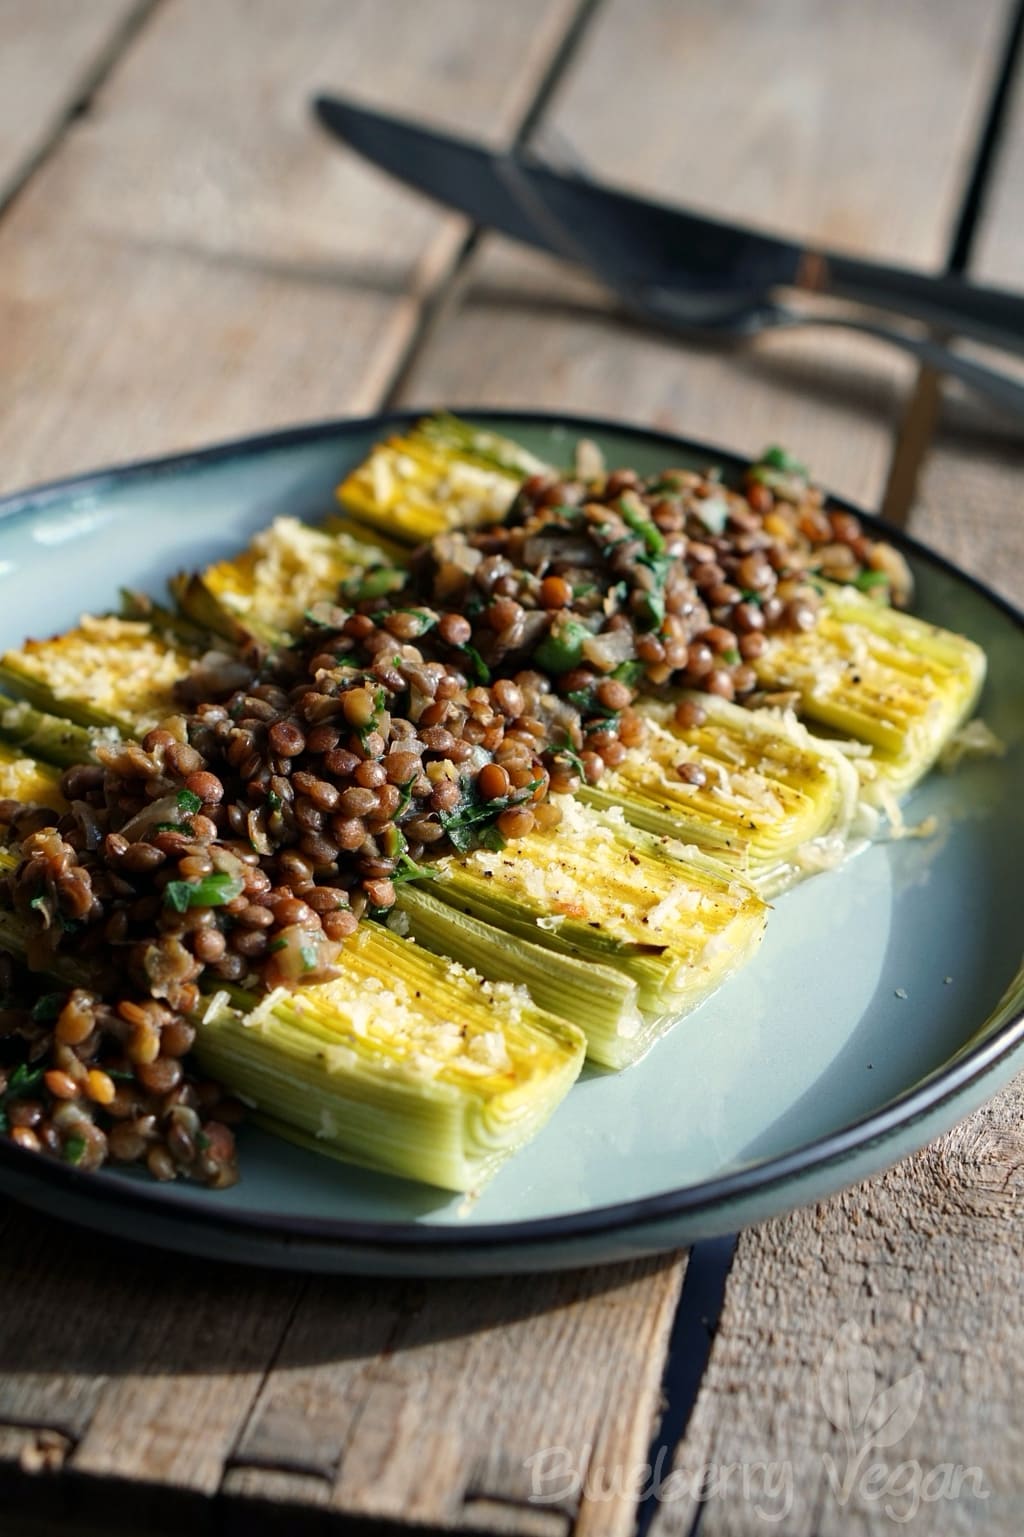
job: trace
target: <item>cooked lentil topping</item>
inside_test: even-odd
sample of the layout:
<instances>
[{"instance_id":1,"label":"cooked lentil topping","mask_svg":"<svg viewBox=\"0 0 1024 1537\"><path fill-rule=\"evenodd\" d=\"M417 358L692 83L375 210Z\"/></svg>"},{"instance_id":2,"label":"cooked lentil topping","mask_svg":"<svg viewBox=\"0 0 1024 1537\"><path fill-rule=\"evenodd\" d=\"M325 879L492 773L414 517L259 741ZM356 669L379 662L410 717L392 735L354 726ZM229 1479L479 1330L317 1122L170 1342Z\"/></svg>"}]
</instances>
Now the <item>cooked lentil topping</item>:
<instances>
[{"instance_id":1,"label":"cooked lentil topping","mask_svg":"<svg viewBox=\"0 0 1024 1537\"><path fill-rule=\"evenodd\" d=\"M773 631L815 626L818 576L849 582L899 602L906 594L905 569L893 550L870 539L853 515L828 509L800 466L775 449L749 470L743 492L727 489L716 475L671 469L646 480L627 468L585 481L537 474L524 483L503 523L479 531L445 533L414 553L409 569L375 568L311 610L295 643L270 653L198 664L179 686L181 711L141 738L97 749L98 762L70 767L61 780L67 813L2 801L0 819L21 856L2 897L32 927L27 966L66 981L45 996L8 970L0 1022L0 1116L15 1141L86 1167L142 1160L158 1179L184 1175L222 1186L237 1177L231 1125L242 1108L192 1072L187 1061L204 992L234 986L257 991L323 980L361 917L386 914L401 882L429 876L431 855L483 845L494 848L560 818L548 794L594 783L644 740L636 694L674 684L751 704L762 702L755 665ZM700 704L683 701L683 723L699 720Z\"/></svg>"}]
</instances>

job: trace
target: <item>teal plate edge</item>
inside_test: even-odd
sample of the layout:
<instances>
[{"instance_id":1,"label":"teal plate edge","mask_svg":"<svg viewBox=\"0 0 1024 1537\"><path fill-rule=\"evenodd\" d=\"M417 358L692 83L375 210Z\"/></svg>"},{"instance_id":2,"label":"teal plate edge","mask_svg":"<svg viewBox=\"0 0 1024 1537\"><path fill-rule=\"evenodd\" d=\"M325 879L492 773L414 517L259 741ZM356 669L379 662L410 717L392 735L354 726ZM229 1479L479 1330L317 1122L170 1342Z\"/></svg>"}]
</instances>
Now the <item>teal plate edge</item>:
<instances>
[{"instance_id":1,"label":"teal plate edge","mask_svg":"<svg viewBox=\"0 0 1024 1537\"><path fill-rule=\"evenodd\" d=\"M170 1188L149 1186L111 1174L90 1174L28 1153L0 1139L0 1188L30 1206L110 1235L221 1260L314 1272L413 1275L493 1274L615 1262L688 1245L771 1217L854 1183L916 1151L978 1107L1024 1067L1024 967L1011 980L999 1004L946 1063L873 1112L799 1147L705 1181L614 1204L540 1218L466 1226L326 1219L274 1213L261 1216L187 1203ZM426 408L318 423L248 436L201 449L66 477L0 498L0 529L8 519L30 517L71 496L100 496L109 491L280 450L395 431L422 416ZM516 425L578 436L630 435L669 454L692 455L735 471L747 461L732 451L632 423L563 413L445 406L460 415L513 433ZM830 504L854 512L913 559L971 589L1024 635L1024 615L992 590L917 540L831 492Z\"/></svg>"}]
</instances>

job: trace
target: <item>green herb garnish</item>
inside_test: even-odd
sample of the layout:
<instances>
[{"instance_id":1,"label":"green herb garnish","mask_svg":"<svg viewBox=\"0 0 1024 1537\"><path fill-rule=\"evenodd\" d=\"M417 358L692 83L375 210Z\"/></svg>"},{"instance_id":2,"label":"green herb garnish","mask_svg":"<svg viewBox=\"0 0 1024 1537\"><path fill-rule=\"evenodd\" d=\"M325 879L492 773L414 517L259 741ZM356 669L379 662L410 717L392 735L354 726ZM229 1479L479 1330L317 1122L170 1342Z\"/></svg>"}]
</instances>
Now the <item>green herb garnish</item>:
<instances>
[{"instance_id":1,"label":"green herb garnish","mask_svg":"<svg viewBox=\"0 0 1024 1537\"><path fill-rule=\"evenodd\" d=\"M432 880L437 878L438 872L433 868L418 864L407 854L403 853L399 859L391 880L396 885L419 880Z\"/></svg>"},{"instance_id":2,"label":"green herb garnish","mask_svg":"<svg viewBox=\"0 0 1024 1537\"><path fill-rule=\"evenodd\" d=\"M414 775L400 786L400 799L394 815L396 822L400 819L411 803L414 785L418 776Z\"/></svg>"},{"instance_id":3,"label":"green herb garnish","mask_svg":"<svg viewBox=\"0 0 1024 1537\"><path fill-rule=\"evenodd\" d=\"M469 663L475 682L481 685L488 685L491 680L491 671L477 649L470 642L457 648L466 658Z\"/></svg>"},{"instance_id":4,"label":"green herb garnish","mask_svg":"<svg viewBox=\"0 0 1024 1537\"><path fill-rule=\"evenodd\" d=\"M864 570L858 574L853 583L854 587L863 592L867 592L876 587L889 584L889 578L884 572L875 570Z\"/></svg>"},{"instance_id":5,"label":"green herb garnish","mask_svg":"<svg viewBox=\"0 0 1024 1537\"><path fill-rule=\"evenodd\" d=\"M85 1139L79 1136L69 1136L64 1143L62 1153L64 1161L76 1165L80 1163L85 1153L87 1145Z\"/></svg>"},{"instance_id":6,"label":"green herb garnish","mask_svg":"<svg viewBox=\"0 0 1024 1537\"><path fill-rule=\"evenodd\" d=\"M783 448L777 445L770 445L760 455L755 468L763 467L787 474L797 475L807 479L809 472L806 466Z\"/></svg>"},{"instance_id":7,"label":"green herb garnish","mask_svg":"<svg viewBox=\"0 0 1024 1537\"><path fill-rule=\"evenodd\" d=\"M222 906L226 905L242 894L244 887L243 880L224 871L216 871L195 881L171 881L164 887L164 905L179 913L183 913L192 908Z\"/></svg>"},{"instance_id":8,"label":"green herb garnish","mask_svg":"<svg viewBox=\"0 0 1024 1537\"><path fill-rule=\"evenodd\" d=\"M399 569L383 566L364 572L343 582L341 590L346 598L351 602L356 603L385 596L400 591L405 585L408 574Z\"/></svg>"},{"instance_id":9,"label":"green herb garnish","mask_svg":"<svg viewBox=\"0 0 1024 1537\"><path fill-rule=\"evenodd\" d=\"M66 994L58 992L54 992L43 995L36 1000L31 1009L31 1017L34 1022L39 1023L53 1022L58 1016L64 1005Z\"/></svg>"},{"instance_id":10,"label":"green herb garnish","mask_svg":"<svg viewBox=\"0 0 1024 1537\"><path fill-rule=\"evenodd\" d=\"M191 817L201 810L203 802L201 797L188 789L182 789L177 796L177 809L184 817Z\"/></svg>"},{"instance_id":11,"label":"green herb garnish","mask_svg":"<svg viewBox=\"0 0 1024 1537\"><path fill-rule=\"evenodd\" d=\"M534 657L535 664L544 671L557 675L571 670L579 665L583 659L583 648L585 641L591 638L592 631L584 624L570 616L552 628L535 650Z\"/></svg>"},{"instance_id":12,"label":"green herb garnish","mask_svg":"<svg viewBox=\"0 0 1024 1537\"><path fill-rule=\"evenodd\" d=\"M645 515L623 498L617 504L617 508L623 520L632 531L641 538L650 553L654 555L663 555L666 547L664 536L650 517Z\"/></svg>"},{"instance_id":13,"label":"green herb garnish","mask_svg":"<svg viewBox=\"0 0 1024 1537\"><path fill-rule=\"evenodd\" d=\"M44 1073L44 1068L31 1068L26 1064L22 1063L16 1067L9 1080L3 1096L4 1100L23 1097L34 1091L42 1081Z\"/></svg>"},{"instance_id":14,"label":"green herb garnish","mask_svg":"<svg viewBox=\"0 0 1024 1537\"><path fill-rule=\"evenodd\" d=\"M552 754L555 758L564 760L572 767L573 771L579 775L583 781L586 781L586 771L568 733L564 733L564 741L553 745Z\"/></svg>"}]
</instances>

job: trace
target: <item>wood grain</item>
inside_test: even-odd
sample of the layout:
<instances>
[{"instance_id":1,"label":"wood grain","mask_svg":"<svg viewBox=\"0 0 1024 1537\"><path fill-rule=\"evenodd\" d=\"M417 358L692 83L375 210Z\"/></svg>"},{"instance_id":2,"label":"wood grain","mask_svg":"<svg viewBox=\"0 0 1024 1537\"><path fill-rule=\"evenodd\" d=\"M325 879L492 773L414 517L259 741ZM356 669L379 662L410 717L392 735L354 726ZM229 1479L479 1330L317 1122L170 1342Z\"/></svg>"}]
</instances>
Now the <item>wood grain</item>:
<instances>
[{"instance_id":1,"label":"wood grain","mask_svg":"<svg viewBox=\"0 0 1024 1537\"><path fill-rule=\"evenodd\" d=\"M442 1530L486 1529L612 1535L632 1531L635 1498L628 1484L610 1501L586 1500L551 1475L559 1459L584 1474L591 1460L624 1459L630 1466L643 1461L657 1415L661 1370L683 1268L678 1260L666 1259L550 1276L423 1285L319 1282L304 1297L233 1455L225 1489L250 1496L278 1490L265 1471L297 1474L322 1482L317 1498L348 1515L398 1519ZM549 1502L530 1501L535 1494L561 1494Z\"/></svg>"},{"instance_id":2,"label":"wood grain","mask_svg":"<svg viewBox=\"0 0 1024 1537\"><path fill-rule=\"evenodd\" d=\"M0 1337L0 1426L21 1428L35 1438L0 1441L0 1465L15 1463L24 1475L44 1474L69 1463L79 1475L145 1468L147 1480L212 1493L221 1478L224 1451L237 1435L302 1286L301 1279L168 1257L107 1239L100 1245L79 1232L18 1209L8 1213L0 1272L4 1322ZM36 1458L31 1449L40 1439L44 1452L56 1432L61 1458Z\"/></svg>"},{"instance_id":3,"label":"wood grain","mask_svg":"<svg viewBox=\"0 0 1024 1537\"><path fill-rule=\"evenodd\" d=\"M0 383L0 478L7 487L79 468L298 420L372 409L415 328L421 300L457 251L463 227L368 169L314 127L308 106L314 90L330 87L498 139L513 133L576 5L573 0L433 0L429 8L402 0L297 0L285 6L274 0L178 0L158 9L96 99L0 225L0 330L5 342Z\"/></svg>"},{"instance_id":4,"label":"wood grain","mask_svg":"<svg viewBox=\"0 0 1024 1537\"><path fill-rule=\"evenodd\" d=\"M116 53L126 26L147 6L139 0L48 0L5 0L0 9L0 197L0 207L58 133L67 115L83 98L111 53Z\"/></svg>"},{"instance_id":5,"label":"wood grain","mask_svg":"<svg viewBox=\"0 0 1024 1537\"><path fill-rule=\"evenodd\" d=\"M867 253L929 266L943 253L973 140L983 113L1007 7L1001 3L917 0L896 8L881 0L845 7L793 0L767 7L750 0L714 8L695 0L607 0L555 100L549 122L594 172L673 200ZM598 295L553 264L489 239L467 274L464 299L412 374L407 395L417 403L457 400L601 411L755 453L769 442L784 441L837 490L876 505L884 485L902 400L914 374L902 358L876 344L820 331L768 336L734 351L695 347L626 328L608 317Z\"/></svg>"}]
</instances>

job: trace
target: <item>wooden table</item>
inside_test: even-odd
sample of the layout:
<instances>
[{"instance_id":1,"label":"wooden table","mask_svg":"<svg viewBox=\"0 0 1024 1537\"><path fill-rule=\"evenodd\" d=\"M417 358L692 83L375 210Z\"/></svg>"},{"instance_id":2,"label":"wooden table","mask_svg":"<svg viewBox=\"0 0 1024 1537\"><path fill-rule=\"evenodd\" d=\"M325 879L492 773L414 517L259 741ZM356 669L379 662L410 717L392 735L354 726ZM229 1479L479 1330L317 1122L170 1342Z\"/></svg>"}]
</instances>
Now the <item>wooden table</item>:
<instances>
[{"instance_id":1,"label":"wooden table","mask_svg":"<svg viewBox=\"0 0 1024 1537\"><path fill-rule=\"evenodd\" d=\"M1021 596L1020 429L933 385L876 344L823 332L768 337L738 354L678 345L621 324L588 282L439 213L326 143L309 123L308 95L325 85L502 142L561 134L600 172L640 188L873 255L1020 284L1023 252L1024 103L1012 50L1015 0L774 0L193 0L0 0L0 477L5 487L283 423L410 402L539 405L620 416L752 452L778 439L809 459L825 484L898 517L1010 595ZM723 1243L615 1268L521 1280L409 1284L305 1278L231 1269L117 1247L11 1206L0 1212L0 1529L4 1533L447 1531L593 1537L724 1533L1019 1532L1024 1524L1023 1090L1017 1084L936 1145L876 1180ZM862 1393L896 1384L892 1444L847 1471L843 1412L857 1422ZM818 1392L825 1353L861 1339L846 1406ZM655 1459L659 1490L638 1503L637 1465Z\"/></svg>"}]
</instances>

